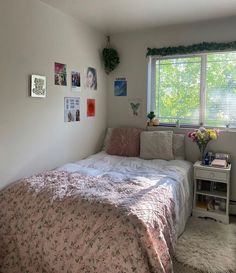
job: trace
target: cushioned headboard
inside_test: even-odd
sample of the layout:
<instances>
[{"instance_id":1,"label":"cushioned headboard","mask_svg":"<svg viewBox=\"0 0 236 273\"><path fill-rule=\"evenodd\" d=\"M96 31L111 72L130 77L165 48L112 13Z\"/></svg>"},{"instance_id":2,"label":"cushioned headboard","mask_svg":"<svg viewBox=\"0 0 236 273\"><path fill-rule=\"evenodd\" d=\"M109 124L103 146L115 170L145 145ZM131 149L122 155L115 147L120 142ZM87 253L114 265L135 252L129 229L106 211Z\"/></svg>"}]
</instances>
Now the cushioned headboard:
<instances>
[{"instance_id":1,"label":"cushioned headboard","mask_svg":"<svg viewBox=\"0 0 236 273\"><path fill-rule=\"evenodd\" d=\"M172 148L174 159L179 159L183 160L186 158L185 153L185 134L179 134L173 133L172 140ZM106 134L104 140L102 150L107 151L109 146L113 128L107 128ZM160 132L160 130L156 131L159 132ZM149 132L153 132L153 130ZM150 131L145 131L148 132Z\"/></svg>"}]
</instances>

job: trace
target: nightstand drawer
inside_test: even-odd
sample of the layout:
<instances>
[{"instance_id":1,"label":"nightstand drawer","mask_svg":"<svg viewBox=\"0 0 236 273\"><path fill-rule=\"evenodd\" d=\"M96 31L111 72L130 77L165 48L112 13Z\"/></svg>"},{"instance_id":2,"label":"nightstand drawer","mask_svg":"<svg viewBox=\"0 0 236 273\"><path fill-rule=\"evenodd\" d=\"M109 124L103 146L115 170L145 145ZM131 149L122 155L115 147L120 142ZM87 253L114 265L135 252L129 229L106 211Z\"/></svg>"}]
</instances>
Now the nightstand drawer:
<instances>
[{"instance_id":1,"label":"nightstand drawer","mask_svg":"<svg viewBox=\"0 0 236 273\"><path fill-rule=\"evenodd\" d=\"M227 182L227 174L223 172L212 171L210 170L205 170L197 169L195 173L196 178L201 178L211 180L211 179L218 180L223 182Z\"/></svg>"}]
</instances>

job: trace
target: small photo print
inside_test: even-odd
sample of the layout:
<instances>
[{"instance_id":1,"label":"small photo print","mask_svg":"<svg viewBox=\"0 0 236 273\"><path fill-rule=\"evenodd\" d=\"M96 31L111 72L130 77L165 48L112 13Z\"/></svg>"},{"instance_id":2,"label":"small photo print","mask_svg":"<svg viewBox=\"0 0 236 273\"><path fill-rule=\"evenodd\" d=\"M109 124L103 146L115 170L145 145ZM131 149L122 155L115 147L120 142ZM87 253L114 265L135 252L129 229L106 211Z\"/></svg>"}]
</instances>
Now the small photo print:
<instances>
[{"instance_id":1,"label":"small photo print","mask_svg":"<svg viewBox=\"0 0 236 273\"><path fill-rule=\"evenodd\" d=\"M85 72L85 88L88 89L93 90L97 90L97 74L96 69L92 67L88 67Z\"/></svg>"},{"instance_id":2,"label":"small photo print","mask_svg":"<svg viewBox=\"0 0 236 273\"><path fill-rule=\"evenodd\" d=\"M95 115L95 99L87 99L87 117L94 117Z\"/></svg>"},{"instance_id":3,"label":"small photo print","mask_svg":"<svg viewBox=\"0 0 236 273\"><path fill-rule=\"evenodd\" d=\"M55 80L55 85L67 86L67 79L66 64L56 63L55 64L54 70Z\"/></svg>"},{"instance_id":4,"label":"small photo print","mask_svg":"<svg viewBox=\"0 0 236 273\"><path fill-rule=\"evenodd\" d=\"M76 122L80 121L80 98L76 97L65 97L64 100L64 121L67 122Z\"/></svg>"},{"instance_id":5,"label":"small photo print","mask_svg":"<svg viewBox=\"0 0 236 273\"><path fill-rule=\"evenodd\" d=\"M44 98L46 97L46 78L45 76L35 75L31 75L31 97L35 97Z\"/></svg>"},{"instance_id":6,"label":"small photo print","mask_svg":"<svg viewBox=\"0 0 236 273\"><path fill-rule=\"evenodd\" d=\"M71 74L71 83L72 91L80 91L81 84L80 79L80 73L78 72L72 71Z\"/></svg>"},{"instance_id":7,"label":"small photo print","mask_svg":"<svg viewBox=\"0 0 236 273\"><path fill-rule=\"evenodd\" d=\"M125 79L116 79L114 82L114 95L117 96L127 96L127 80Z\"/></svg>"},{"instance_id":8,"label":"small photo print","mask_svg":"<svg viewBox=\"0 0 236 273\"><path fill-rule=\"evenodd\" d=\"M129 106L129 110L130 116L135 117L142 117L142 99L137 98L135 99L129 99L128 102Z\"/></svg>"}]
</instances>

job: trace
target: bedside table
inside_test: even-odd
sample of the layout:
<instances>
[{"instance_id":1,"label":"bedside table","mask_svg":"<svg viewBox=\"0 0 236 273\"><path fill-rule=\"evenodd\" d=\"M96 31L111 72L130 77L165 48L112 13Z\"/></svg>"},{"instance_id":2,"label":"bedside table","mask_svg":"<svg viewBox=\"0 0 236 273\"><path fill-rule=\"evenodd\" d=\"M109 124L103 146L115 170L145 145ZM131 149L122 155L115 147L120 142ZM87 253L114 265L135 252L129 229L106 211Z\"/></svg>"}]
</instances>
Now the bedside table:
<instances>
[{"instance_id":1,"label":"bedside table","mask_svg":"<svg viewBox=\"0 0 236 273\"><path fill-rule=\"evenodd\" d=\"M200 217L208 217L227 224L229 223L229 204L230 182L230 177L231 165L225 168L219 168L208 166L201 165L201 161L197 161L194 165L194 191L193 212L193 216Z\"/></svg>"}]
</instances>

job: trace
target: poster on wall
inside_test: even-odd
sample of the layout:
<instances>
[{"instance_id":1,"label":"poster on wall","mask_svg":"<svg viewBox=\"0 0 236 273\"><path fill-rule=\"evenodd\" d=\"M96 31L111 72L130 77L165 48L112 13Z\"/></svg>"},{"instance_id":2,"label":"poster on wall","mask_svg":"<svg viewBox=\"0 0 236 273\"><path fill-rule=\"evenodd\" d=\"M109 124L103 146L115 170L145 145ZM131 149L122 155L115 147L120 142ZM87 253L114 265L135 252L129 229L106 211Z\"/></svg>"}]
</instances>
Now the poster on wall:
<instances>
[{"instance_id":1,"label":"poster on wall","mask_svg":"<svg viewBox=\"0 0 236 273\"><path fill-rule=\"evenodd\" d=\"M65 97L64 100L64 121L67 122L76 122L80 121L80 98L76 97Z\"/></svg>"},{"instance_id":2,"label":"poster on wall","mask_svg":"<svg viewBox=\"0 0 236 273\"><path fill-rule=\"evenodd\" d=\"M95 115L95 99L87 99L87 117L94 117Z\"/></svg>"},{"instance_id":3,"label":"poster on wall","mask_svg":"<svg viewBox=\"0 0 236 273\"><path fill-rule=\"evenodd\" d=\"M117 96L127 96L127 79L125 78L117 78L114 82L114 95Z\"/></svg>"},{"instance_id":4,"label":"poster on wall","mask_svg":"<svg viewBox=\"0 0 236 273\"><path fill-rule=\"evenodd\" d=\"M54 69L55 85L66 86L67 86L67 79L66 64L56 63L55 61Z\"/></svg>"},{"instance_id":5,"label":"poster on wall","mask_svg":"<svg viewBox=\"0 0 236 273\"><path fill-rule=\"evenodd\" d=\"M45 76L35 75L31 75L31 97L35 97L44 98L46 97L46 78Z\"/></svg>"},{"instance_id":6,"label":"poster on wall","mask_svg":"<svg viewBox=\"0 0 236 273\"><path fill-rule=\"evenodd\" d=\"M88 67L85 71L85 79L84 84L85 82L85 88L91 90L97 90L97 74L96 69L92 67Z\"/></svg>"},{"instance_id":7,"label":"poster on wall","mask_svg":"<svg viewBox=\"0 0 236 273\"><path fill-rule=\"evenodd\" d=\"M71 83L72 91L78 92L76 91L81 91L81 84L80 77L80 73L75 71L72 71L71 74Z\"/></svg>"},{"instance_id":8,"label":"poster on wall","mask_svg":"<svg viewBox=\"0 0 236 273\"><path fill-rule=\"evenodd\" d=\"M128 102L129 108L129 112L130 116L135 117L142 117L142 99L138 98L132 98L134 99L129 99Z\"/></svg>"}]
</instances>

